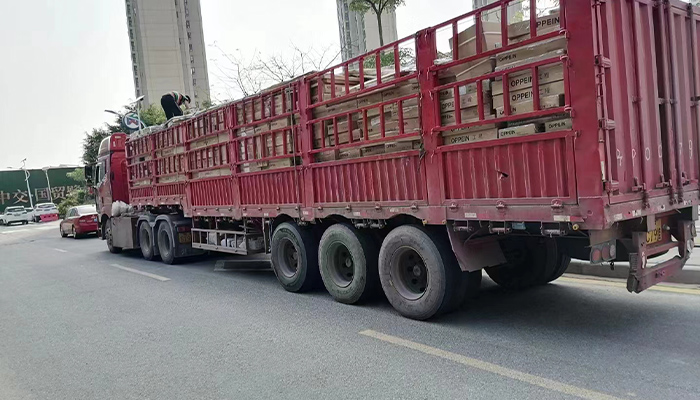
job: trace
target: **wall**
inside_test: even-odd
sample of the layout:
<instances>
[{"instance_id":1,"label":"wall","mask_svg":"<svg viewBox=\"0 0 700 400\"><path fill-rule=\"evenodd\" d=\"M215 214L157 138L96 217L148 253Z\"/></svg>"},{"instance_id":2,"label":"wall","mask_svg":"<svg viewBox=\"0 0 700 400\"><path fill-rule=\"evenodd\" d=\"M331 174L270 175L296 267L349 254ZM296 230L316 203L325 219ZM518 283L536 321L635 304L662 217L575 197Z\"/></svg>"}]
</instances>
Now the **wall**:
<instances>
[{"instance_id":1,"label":"wall","mask_svg":"<svg viewBox=\"0 0 700 400\"><path fill-rule=\"evenodd\" d=\"M0 212L3 212L6 207L11 206L21 206L30 207L30 203L26 185L24 172L20 170L14 170L10 171L0 171ZM67 173L74 171L74 168L58 168L49 170L49 177L51 184L51 190L53 202L57 204L69 194L72 190L85 187L84 182L77 182L67 177ZM32 198L35 203L49 202L46 176L43 170L29 170L30 174L29 180Z\"/></svg>"}]
</instances>

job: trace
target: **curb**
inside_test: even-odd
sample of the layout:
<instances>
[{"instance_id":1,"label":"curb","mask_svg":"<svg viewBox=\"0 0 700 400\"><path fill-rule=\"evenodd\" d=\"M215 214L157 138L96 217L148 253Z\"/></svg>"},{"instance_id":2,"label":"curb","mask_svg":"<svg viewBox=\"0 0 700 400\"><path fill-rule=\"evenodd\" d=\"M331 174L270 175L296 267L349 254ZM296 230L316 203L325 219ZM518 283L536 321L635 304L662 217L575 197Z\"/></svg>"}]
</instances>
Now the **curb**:
<instances>
[{"instance_id":1,"label":"curb","mask_svg":"<svg viewBox=\"0 0 700 400\"><path fill-rule=\"evenodd\" d=\"M594 276L608 278L627 279L629 272L629 264L626 262L615 263L613 271L607 264L592 264L580 261L572 261L565 273L573 274ZM686 265L683 270L668 279L666 282L697 285L700 285L700 266Z\"/></svg>"}]
</instances>

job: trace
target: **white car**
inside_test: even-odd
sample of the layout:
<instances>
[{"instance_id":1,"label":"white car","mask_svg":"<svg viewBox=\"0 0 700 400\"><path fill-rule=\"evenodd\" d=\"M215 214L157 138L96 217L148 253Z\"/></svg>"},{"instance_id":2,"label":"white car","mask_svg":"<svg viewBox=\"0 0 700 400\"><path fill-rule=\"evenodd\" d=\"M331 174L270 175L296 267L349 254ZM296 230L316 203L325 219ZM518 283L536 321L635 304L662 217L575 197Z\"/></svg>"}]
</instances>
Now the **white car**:
<instances>
[{"instance_id":1,"label":"white car","mask_svg":"<svg viewBox=\"0 0 700 400\"><path fill-rule=\"evenodd\" d=\"M24 207L18 206L12 207L6 207L4 214L0 215L0 224L5 225L9 225L15 222L20 222L23 224L28 224L30 221L30 216L27 212Z\"/></svg>"},{"instance_id":2,"label":"white car","mask_svg":"<svg viewBox=\"0 0 700 400\"><path fill-rule=\"evenodd\" d=\"M35 206L33 213L31 217L35 222L39 222L42 220L41 216L51 216L50 220L58 220L58 211L57 206L53 203L40 203Z\"/></svg>"}]
</instances>

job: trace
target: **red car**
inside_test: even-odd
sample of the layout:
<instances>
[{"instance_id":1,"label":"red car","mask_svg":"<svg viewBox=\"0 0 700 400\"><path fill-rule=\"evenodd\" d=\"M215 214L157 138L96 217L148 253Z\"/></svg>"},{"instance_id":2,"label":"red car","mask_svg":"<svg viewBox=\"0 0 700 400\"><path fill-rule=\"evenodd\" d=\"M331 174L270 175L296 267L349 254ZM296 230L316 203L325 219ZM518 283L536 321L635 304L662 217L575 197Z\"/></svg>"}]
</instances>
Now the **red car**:
<instances>
[{"instance_id":1,"label":"red car","mask_svg":"<svg viewBox=\"0 0 700 400\"><path fill-rule=\"evenodd\" d=\"M77 239L84 235L91 233L97 233L98 229L98 216L95 205L83 205L79 206L73 207L67 211L65 218L61 222L59 226L61 237L66 237L71 234L76 239Z\"/></svg>"}]
</instances>

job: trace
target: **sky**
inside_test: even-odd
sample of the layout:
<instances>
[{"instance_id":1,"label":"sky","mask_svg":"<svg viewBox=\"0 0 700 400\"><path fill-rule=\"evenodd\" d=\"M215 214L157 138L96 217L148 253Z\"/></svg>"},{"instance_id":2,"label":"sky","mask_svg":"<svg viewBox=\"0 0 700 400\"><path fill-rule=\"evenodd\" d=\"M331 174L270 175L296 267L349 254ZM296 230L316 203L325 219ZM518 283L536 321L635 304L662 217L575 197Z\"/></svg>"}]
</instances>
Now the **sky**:
<instances>
[{"instance_id":1,"label":"sky","mask_svg":"<svg viewBox=\"0 0 700 400\"><path fill-rule=\"evenodd\" d=\"M113 119L104 109L118 109L135 99L124 0L44 0L18 1L2 0L3 20L0 24L0 32L3 61L0 65L0 170L20 167L24 158L28 168L37 168L62 164L79 164L82 151L81 143L85 132ZM259 0L253 1L201 0L204 31L212 92L221 100L226 94L216 76L216 64L226 63L220 52L251 55L258 51L261 55L284 54L293 44L301 48L322 48L339 45L335 0ZM471 0L406 0L406 5L397 10L398 34L401 38L469 11Z\"/></svg>"}]
</instances>

